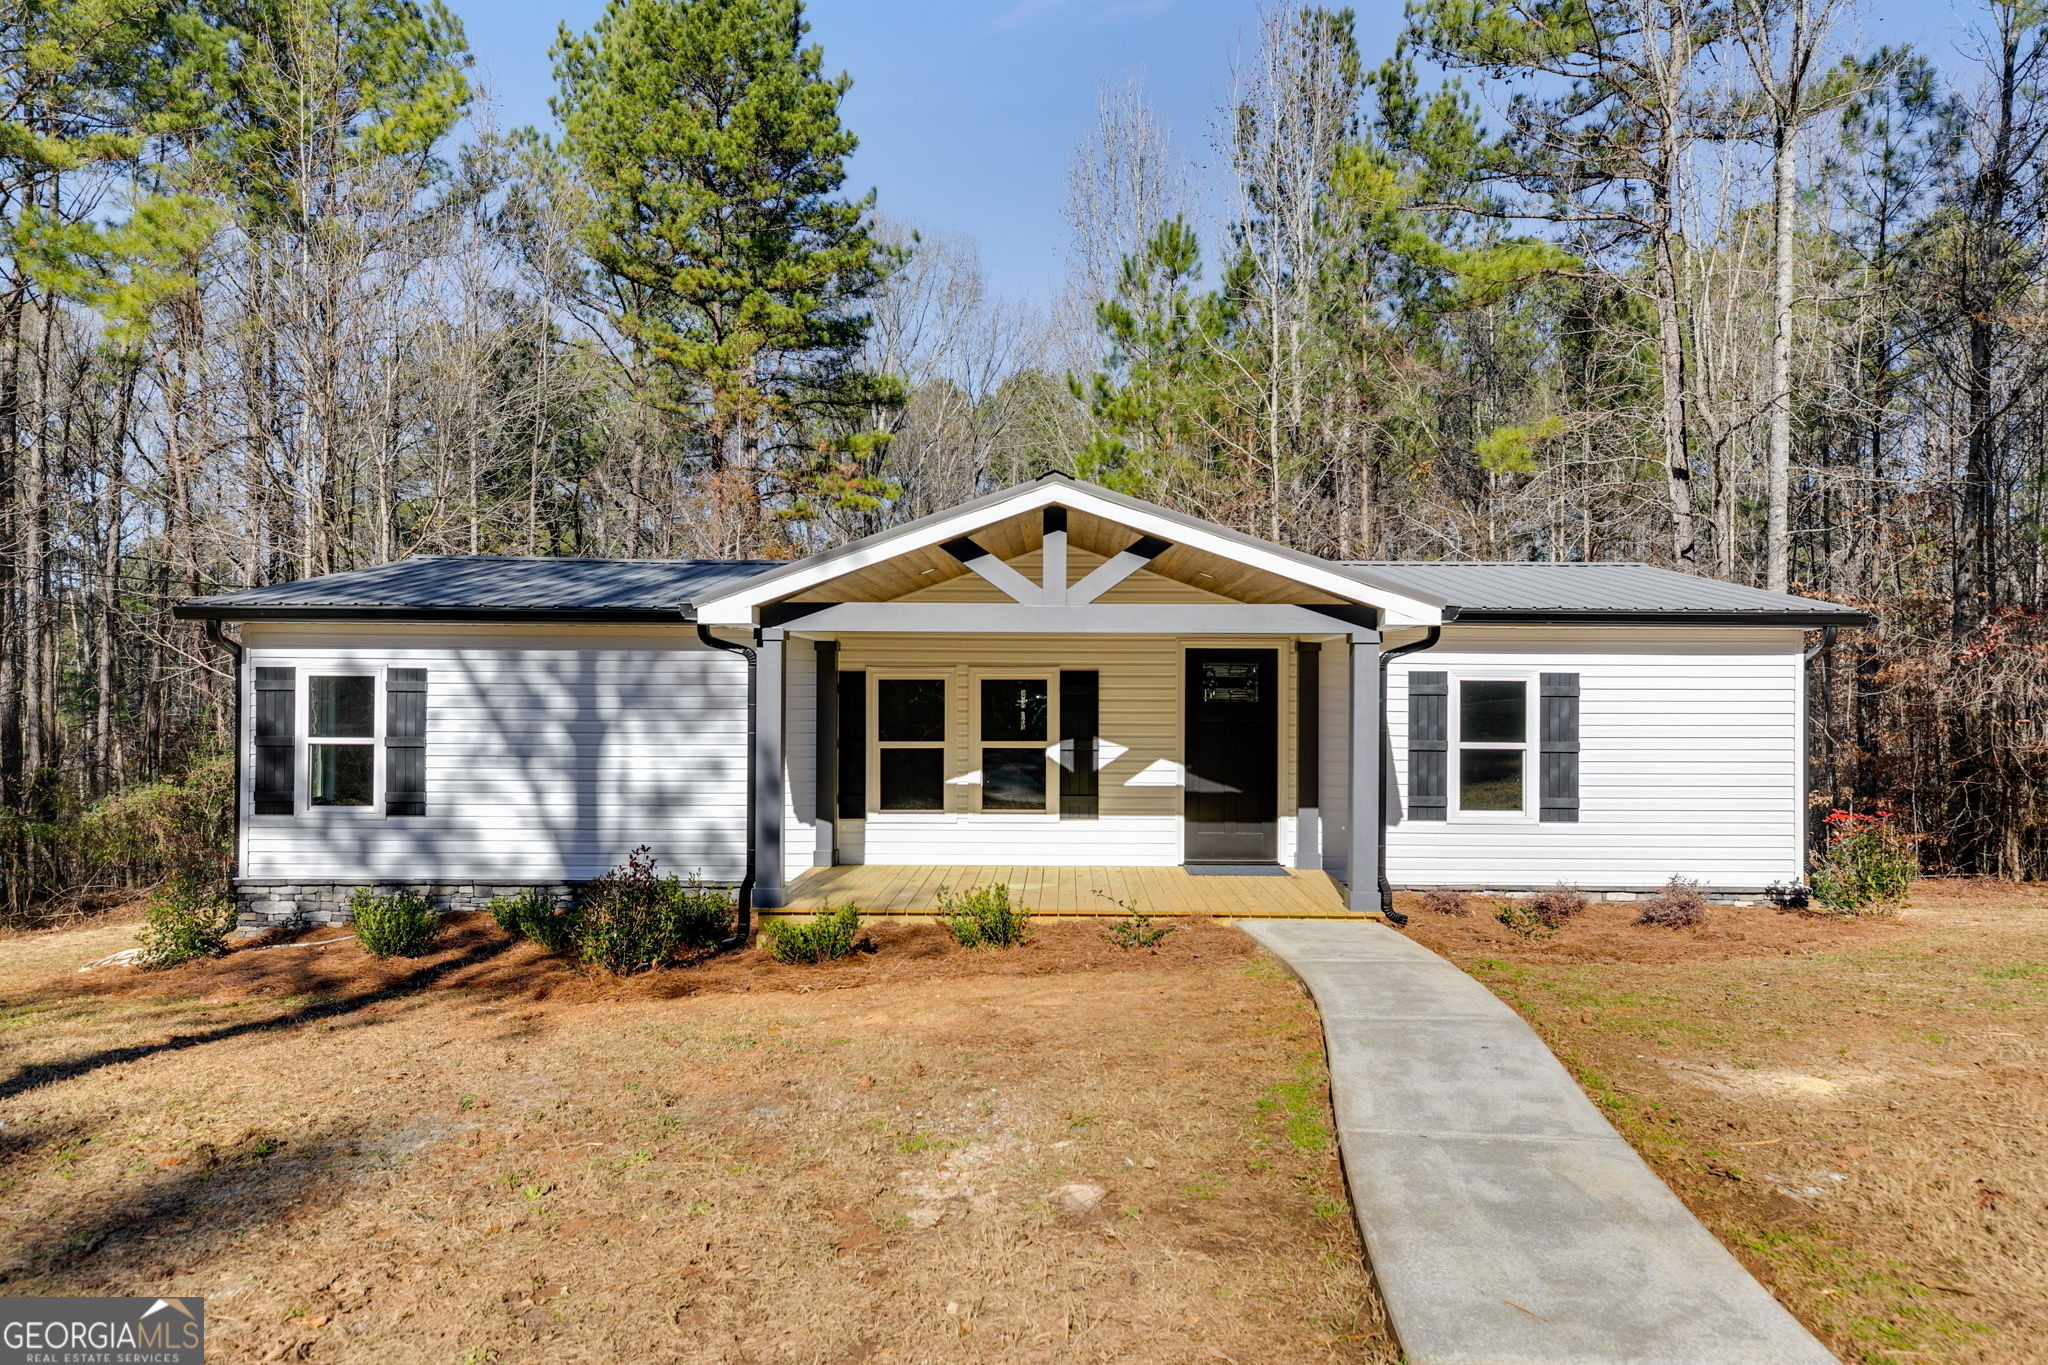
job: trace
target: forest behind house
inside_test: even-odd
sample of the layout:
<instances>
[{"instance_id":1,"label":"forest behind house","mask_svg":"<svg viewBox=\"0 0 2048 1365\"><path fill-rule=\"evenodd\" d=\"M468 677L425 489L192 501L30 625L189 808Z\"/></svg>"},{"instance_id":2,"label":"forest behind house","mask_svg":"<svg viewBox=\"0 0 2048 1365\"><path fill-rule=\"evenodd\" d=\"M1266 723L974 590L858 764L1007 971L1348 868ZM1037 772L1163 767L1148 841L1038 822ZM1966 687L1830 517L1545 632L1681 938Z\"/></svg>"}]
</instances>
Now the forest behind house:
<instances>
[{"instance_id":1,"label":"forest behind house","mask_svg":"<svg viewBox=\"0 0 2048 1365\"><path fill-rule=\"evenodd\" d=\"M1867 606L1880 624L1840 635L1813 663L1813 807L1897 811L1930 868L2009 877L2048 876L2048 624L2042 619L2048 458L2048 14L2029 0L1967 0L1949 53L1867 47L1853 0L1415 0L1394 52L1361 51L1348 10L1249 8L1241 50L1214 54L1227 93L1210 128L1166 130L1136 83L1104 89L1093 135L1071 155L1066 287L1043 302L1000 296L968 240L921 233L849 182L844 78L811 42L797 0L613 0L594 28L556 43L556 128L499 129L454 16L432 0L6 0L0 50L0 919L36 923L219 857L226 827L233 663L176 601L420 554L793 557L1054 469L1345 560L1634 560Z\"/></svg>"}]
</instances>

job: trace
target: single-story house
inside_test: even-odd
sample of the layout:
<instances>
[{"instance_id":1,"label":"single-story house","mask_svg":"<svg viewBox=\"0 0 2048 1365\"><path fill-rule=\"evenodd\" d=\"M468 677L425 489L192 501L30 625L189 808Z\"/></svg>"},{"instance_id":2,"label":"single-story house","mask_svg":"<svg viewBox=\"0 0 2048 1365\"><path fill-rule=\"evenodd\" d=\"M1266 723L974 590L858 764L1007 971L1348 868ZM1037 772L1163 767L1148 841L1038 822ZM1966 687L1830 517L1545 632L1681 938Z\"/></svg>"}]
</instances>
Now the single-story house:
<instances>
[{"instance_id":1,"label":"single-story house","mask_svg":"<svg viewBox=\"0 0 2048 1365\"><path fill-rule=\"evenodd\" d=\"M1559 883L1625 896L1683 875L1731 896L1801 880L1805 863L1806 673L1810 634L1869 620L1848 607L1630 563L1333 562L1060 475L1049 475L810 557L786 562L429 556L183 602L236 657L240 696L237 892L245 925L337 917L349 890L368 883L421 885L455 909L519 885L571 891L646 844L666 868L739 886L756 909L806 908L832 892L882 910L988 869L1078 894L1055 870L1096 869L1227 875L1179 882L1153 910L1194 907L1231 877L1284 876L1258 904L1316 888L1330 913L1383 911L1390 887L1524 889Z\"/></svg>"}]
</instances>

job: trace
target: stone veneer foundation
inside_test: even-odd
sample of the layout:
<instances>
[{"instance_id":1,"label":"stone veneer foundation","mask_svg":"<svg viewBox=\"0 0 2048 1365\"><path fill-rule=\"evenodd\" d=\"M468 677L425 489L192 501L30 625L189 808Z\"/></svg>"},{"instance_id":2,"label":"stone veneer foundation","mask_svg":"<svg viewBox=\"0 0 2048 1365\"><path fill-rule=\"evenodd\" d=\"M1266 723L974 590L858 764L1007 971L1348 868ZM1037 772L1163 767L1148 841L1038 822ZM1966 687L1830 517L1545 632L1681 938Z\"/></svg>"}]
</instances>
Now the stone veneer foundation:
<instances>
[{"instance_id":1,"label":"stone veneer foundation","mask_svg":"<svg viewBox=\"0 0 2048 1365\"><path fill-rule=\"evenodd\" d=\"M354 891L366 885L381 894L407 889L425 894L442 914L484 909L494 897L517 894L538 887L551 893L559 908L568 906L583 883L562 881L452 881L380 880L347 882L244 878L234 883L238 933L256 933L280 927L347 924L351 918L348 903Z\"/></svg>"}]
</instances>

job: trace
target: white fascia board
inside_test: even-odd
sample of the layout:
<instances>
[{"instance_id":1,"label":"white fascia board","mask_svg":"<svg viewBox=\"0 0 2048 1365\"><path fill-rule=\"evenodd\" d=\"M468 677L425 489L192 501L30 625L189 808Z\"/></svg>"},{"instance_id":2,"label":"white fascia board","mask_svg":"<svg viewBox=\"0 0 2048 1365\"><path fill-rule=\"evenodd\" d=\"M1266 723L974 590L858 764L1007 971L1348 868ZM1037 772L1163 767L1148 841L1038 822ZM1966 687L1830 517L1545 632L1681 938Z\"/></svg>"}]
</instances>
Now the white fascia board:
<instances>
[{"instance_id":1,"label":"white fascia board","mask_svg":"<svg viewBox=\"0 0 2048 1365\"><path fill-rule=\"evenodd\" d=\"M1388 627L1437 625L1443 621L1441 606L1357 576L1255 545L1246 545L1201 526L1105 499L1071 483L1051 482L1023 486L1008 500L937 517L920 527L916 537L882 535L759 576L696 603L697 622L713 626L750 626L759 607L849 573L884 563L915 547L940 544L1015 514L1054 505L1071 506L1140 532L1259 568L1349 601L1381 609Z\"/></svg>"}]
</instances>

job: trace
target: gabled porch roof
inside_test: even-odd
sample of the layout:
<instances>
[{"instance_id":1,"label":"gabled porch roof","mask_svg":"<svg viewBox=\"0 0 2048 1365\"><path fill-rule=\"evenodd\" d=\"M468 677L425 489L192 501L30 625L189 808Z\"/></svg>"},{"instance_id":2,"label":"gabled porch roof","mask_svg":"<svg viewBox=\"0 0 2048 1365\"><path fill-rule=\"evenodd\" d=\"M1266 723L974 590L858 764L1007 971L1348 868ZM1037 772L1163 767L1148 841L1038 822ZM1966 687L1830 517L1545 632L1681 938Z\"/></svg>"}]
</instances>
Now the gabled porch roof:
<instances>
[{"instance_id":1,"label":"gabled porch roof","mask_svg":"<svg viewBox=\"0 0 2048 1365\"><path fill-rule=\"evenodd\" d=\"M696 602L696 620L706 626L754 626L763 608L778 604L817 607L856 602L888 602L979 568L982 557L1000 563L1042 548L1047 509L1062 509L1065 534L1076 546L1106 558L1139 554L1155 574L1201 583L1219 598L1245 604L1372 608L1385 626L1431 626L1444 621L1443 603L1370 572L1338 564L1053 472L1026 484L1002 490L708 593Z\"/></svg>"}]
</instances>

